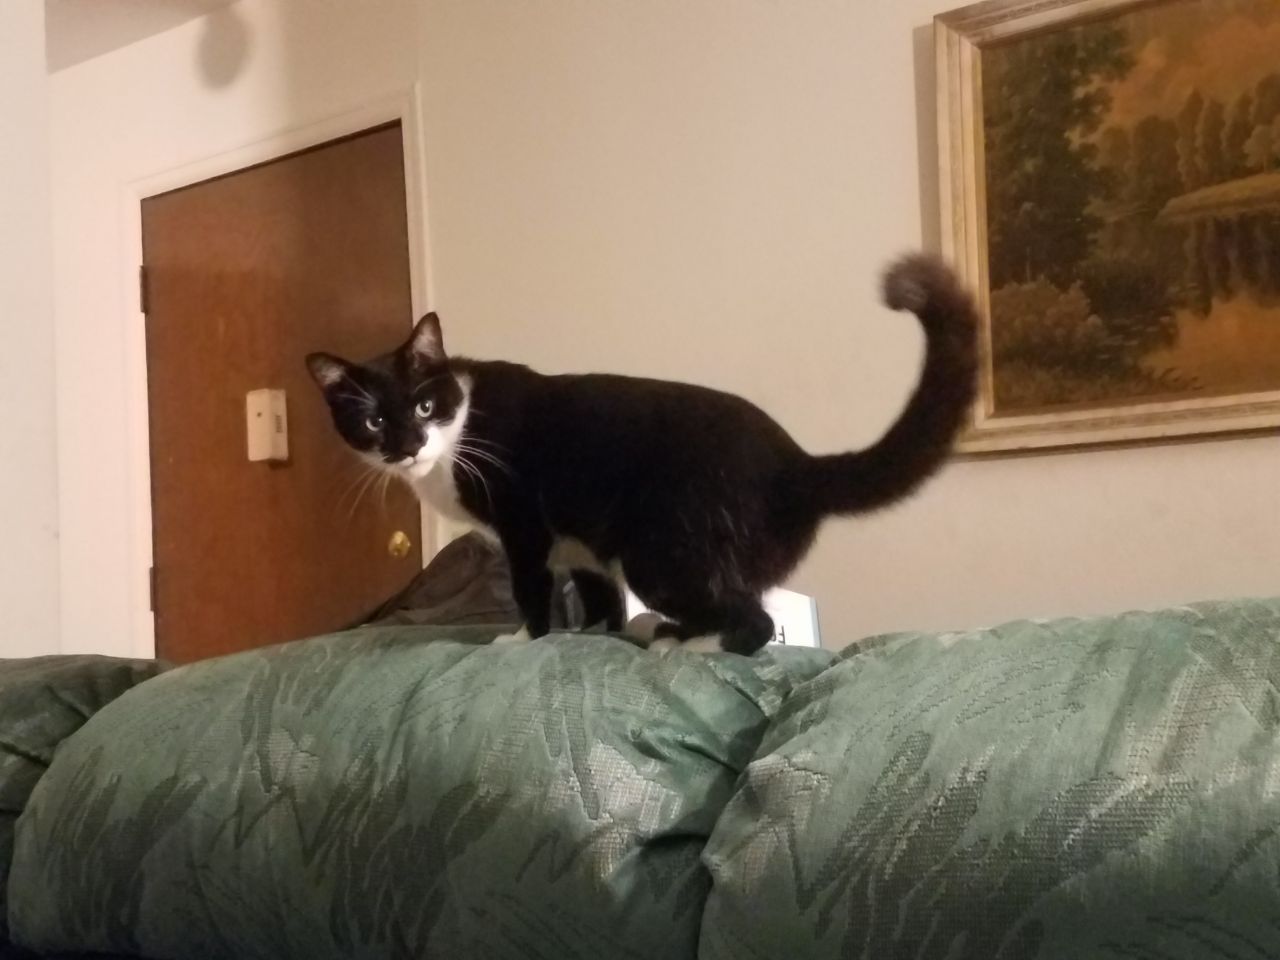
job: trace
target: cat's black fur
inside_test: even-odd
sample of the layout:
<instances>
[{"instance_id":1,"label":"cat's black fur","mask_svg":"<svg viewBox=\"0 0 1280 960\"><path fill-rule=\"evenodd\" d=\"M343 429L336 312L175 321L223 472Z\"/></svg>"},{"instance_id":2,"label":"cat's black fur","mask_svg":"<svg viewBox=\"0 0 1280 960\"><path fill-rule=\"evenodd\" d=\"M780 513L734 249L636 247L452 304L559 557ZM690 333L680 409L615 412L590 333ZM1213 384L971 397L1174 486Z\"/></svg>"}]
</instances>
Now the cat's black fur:
<instances>
[{"instance_id":1,"label":"cat's black fur","mask_svg":"<svg viewBox=\"0 0 1280 960\"><path fill-rule=\"evenodd\" d=\"M571 538L595 556L572 564L590 621L621 628L624 606L612 576L620 575L644 604L669 618L669 632L680 639L719 634L723 649L749 655L768 641L774 629L759 600L763 591L783 581L807 552L823 518L876 510L909 495L944 463L975 395L976 315L973 303L949 270L929 257L910 257L898 263L884 278L887 304L917 313L928 340L922 376L905 409L881 440L863 451L811 457L767 414L740 397L697 386L612 375L542 375L522 365L446 357L436 315L424 317L407 344L370 363L358 366L321 353L307 359L329 402L336 426L350 445L393 470L432 499L449 498L430 477L432 443L444 451L435 469L451 470L458 502L469 517L497 533L510 562L515 596L533 638L547 632L553 546ZM464 418L452 461L442 441Z\"/></svg>"}]
</instances>

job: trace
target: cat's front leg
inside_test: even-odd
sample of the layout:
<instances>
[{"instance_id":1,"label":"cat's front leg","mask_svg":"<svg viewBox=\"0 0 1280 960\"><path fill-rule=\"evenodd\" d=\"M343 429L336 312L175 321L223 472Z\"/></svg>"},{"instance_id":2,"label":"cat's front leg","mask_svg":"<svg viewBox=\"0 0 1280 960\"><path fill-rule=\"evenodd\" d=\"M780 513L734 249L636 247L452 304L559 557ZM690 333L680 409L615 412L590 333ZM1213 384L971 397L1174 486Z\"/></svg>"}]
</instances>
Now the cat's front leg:
<instances>
[{"instance_id":1,"label":"cat's front leg","mask_svg":"<svg viewBox=\"0 0 1280 960\"><path fill-rule=\"evenodd\" d=\"M517 633L496 637L494 643L513 643L540 638L550 631L551 597L554 580L547 564L551 544L549 537L533 532L522 532L504 535L502 540L510 568L513 597L525 621Z\"/></svg>"}]
</instances>

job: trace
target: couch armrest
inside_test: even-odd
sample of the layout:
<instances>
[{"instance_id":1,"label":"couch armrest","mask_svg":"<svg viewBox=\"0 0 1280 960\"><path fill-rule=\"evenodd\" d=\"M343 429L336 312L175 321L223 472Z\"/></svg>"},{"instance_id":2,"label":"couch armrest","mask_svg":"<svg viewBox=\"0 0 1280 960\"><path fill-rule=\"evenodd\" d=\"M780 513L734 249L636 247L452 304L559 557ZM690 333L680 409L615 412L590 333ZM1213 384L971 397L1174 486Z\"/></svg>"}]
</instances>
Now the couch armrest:
<instances>
[{"instance_id":1,"label":"couch armrest","mask_svg":"<svg viewBox=\"0 0 1280 960\"><path fill-rule=\"evenodd\" d=\"M122 660L96 656L53 656L36 658L0 660L0 945L7 940L7 886L14 839L14 824L63 741L80 729L93 714L139 683L164 669L155 661Z\"/></svg>"}]
</instances>

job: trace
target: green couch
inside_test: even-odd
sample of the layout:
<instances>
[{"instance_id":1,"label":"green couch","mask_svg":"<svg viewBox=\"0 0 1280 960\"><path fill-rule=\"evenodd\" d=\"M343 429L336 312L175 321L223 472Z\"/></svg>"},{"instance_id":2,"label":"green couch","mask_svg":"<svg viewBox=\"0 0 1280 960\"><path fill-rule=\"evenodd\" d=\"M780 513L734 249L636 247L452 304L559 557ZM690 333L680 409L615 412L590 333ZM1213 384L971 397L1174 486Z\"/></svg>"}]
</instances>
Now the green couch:
<instances>
[{"instance_id":1,"label":"green couch","mask_svg":"<svg viewBox=\"0 0 1280 960\"><path fill-rule=\"evenodd\" d=\"M1263 960L1280 956L1280 601L1234 601L1104 619L1015 623L987 631L875 638L841 656L773 647L755 658L652 655L616 638L563 635L520 646L487 647L493 628L404 626L363 629L162 672L153 664L73 659L0 663L0 783L10 949L159 958L533 958L539 960L810 958L1091 958ZM63 685L97 689L58 724Z\"/></svg>"}]
</instances>

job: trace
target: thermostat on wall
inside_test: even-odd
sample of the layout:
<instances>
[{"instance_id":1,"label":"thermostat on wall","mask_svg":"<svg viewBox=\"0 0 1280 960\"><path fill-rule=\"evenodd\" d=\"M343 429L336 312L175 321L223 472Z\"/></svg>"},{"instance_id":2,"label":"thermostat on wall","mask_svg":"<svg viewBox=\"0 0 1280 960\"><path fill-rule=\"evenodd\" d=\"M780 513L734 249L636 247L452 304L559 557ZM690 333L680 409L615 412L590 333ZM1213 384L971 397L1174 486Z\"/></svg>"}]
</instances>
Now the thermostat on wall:
<instances>
[{"instance_id":1,"label":"thermostat on wall","mask_svg":"<svg viewBox=\"0 0 1280 960\"><path fill-rule=\"evenodd\" d=\"M246 393L247 456L250 462L286 462L289 456L286 399L285 391L281 389L259 389Z\"/></svg>"}]
</instances>

